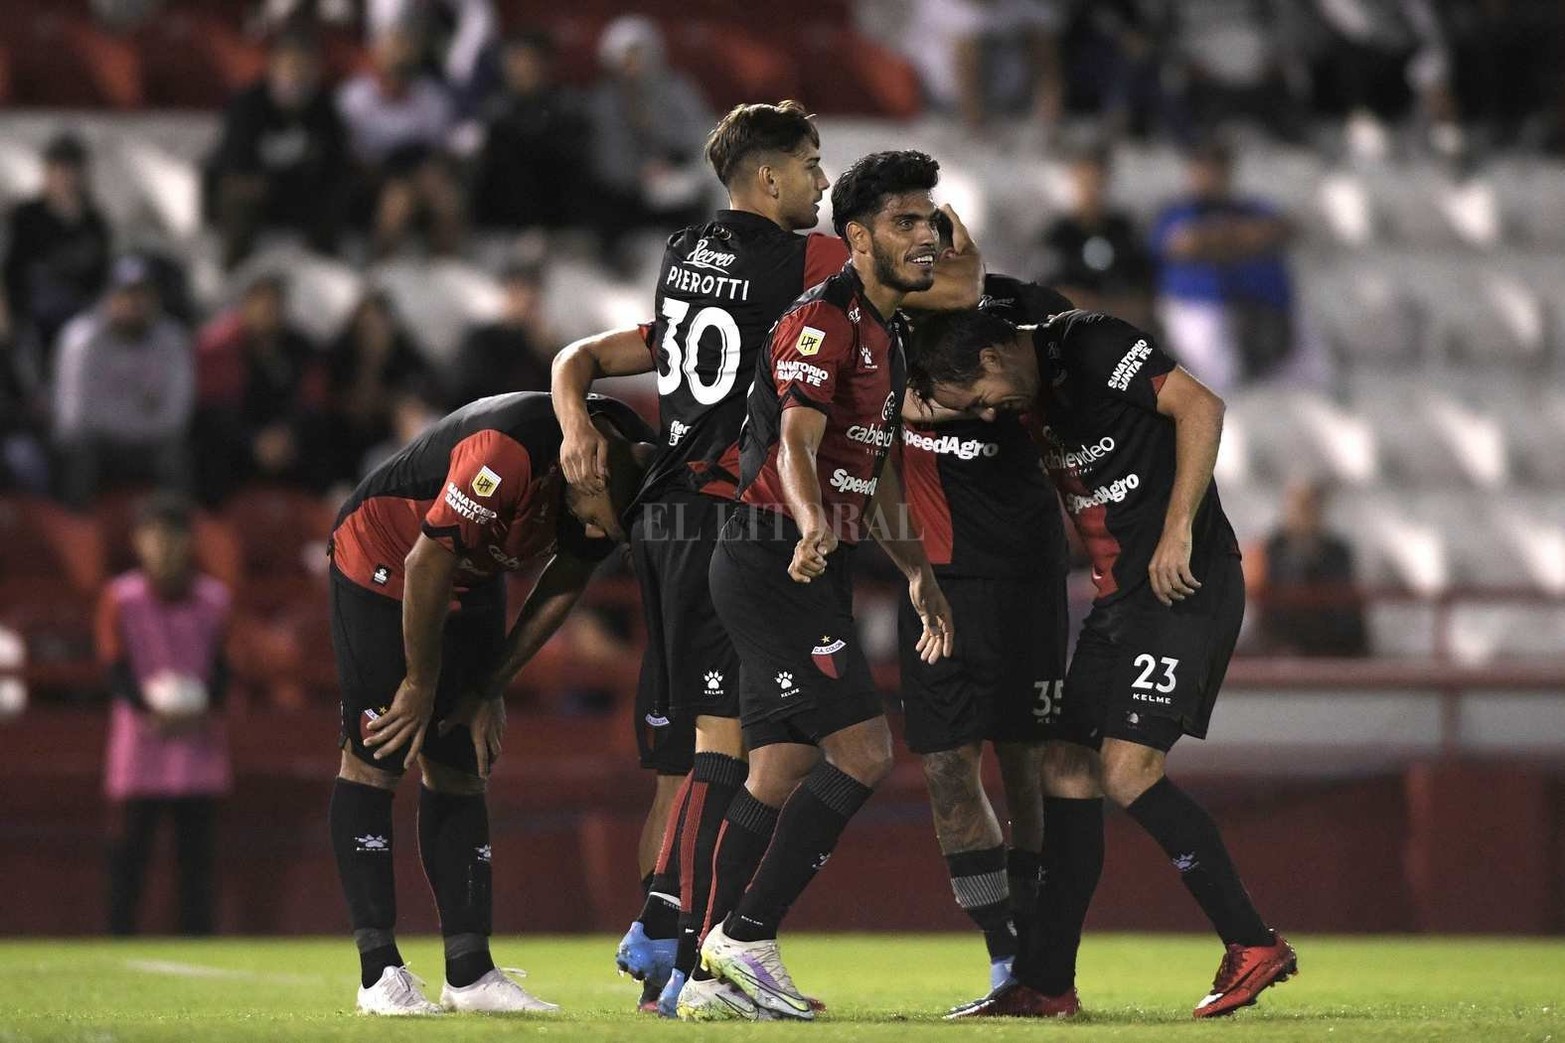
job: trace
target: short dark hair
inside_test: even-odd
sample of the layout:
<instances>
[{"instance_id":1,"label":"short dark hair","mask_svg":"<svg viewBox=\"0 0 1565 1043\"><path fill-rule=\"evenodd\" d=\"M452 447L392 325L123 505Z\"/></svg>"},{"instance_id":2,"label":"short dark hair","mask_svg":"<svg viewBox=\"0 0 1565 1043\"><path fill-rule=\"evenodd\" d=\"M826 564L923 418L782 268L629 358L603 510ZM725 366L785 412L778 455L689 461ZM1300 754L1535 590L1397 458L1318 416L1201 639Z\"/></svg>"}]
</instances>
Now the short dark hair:
<instances>
[{"instance_id":1,"label":"short dark hair","mask_svg":"<svg viewBox=\"0 0 1565 1043\"><path fill-rule=\"evenodd\" d=\"M878 212L886 197L912 191L933 189L938 182L939 163L926 153L910 150L874 152L855 161L839 178L832 189L833 225L839 236L843 236L849 221L860 221Z\"/></svg>"},{"instance_id":2,"label":"short dark hair","mask_svg":"<svg viewBox=\"0 0 1565 1043\"><path fill-rule=\"evenodd\" d=\"M981 353L983 349L1010 342L1017 335L1017 327L1001 316L978 309L965 311L928 314L920 319L913 333L909 380L916 393L925 398L930 397L937 382L967 387L981 375Z\"/></svg>"},{"instance_id":3,"label":"short dark hair","mask_svg":"<svg viewBox=\"0 0 1565 1043\"><path fill-rule=\"evenodd\" d=\"M186 495L178 491L164 490L149 494L137 504L134 516L134 524L137 529L154 525L166 527L178 531L189 531L193 524L194 506Z\"/></svg>"},{"instance_id":4,"label":"short dark hair","mask_svg":"<svg viewBox=\"0 0 1565 1043\"><path fill-rule=\"evenodd\" d=\"M82 168L86 166L89 154L86 144L78 134L70 131L64 131L55 135L46 145L43 152L45 163Z\"/></svg>"},{"instance_id":5,"label":"short dark hair","mask_svg":"<svg viewBox=\"0 0 1565 1043\"><path fill-rule=\"evenodd\" d=\"M775 104L739 104L726 113L709 134L705 144L705 156L720 180L727 186L734 179L743 160L758 152L793 152L806 140L818 147L820 139L811 114L797 101L785 100Z\"/></svg>"}]
</instances>

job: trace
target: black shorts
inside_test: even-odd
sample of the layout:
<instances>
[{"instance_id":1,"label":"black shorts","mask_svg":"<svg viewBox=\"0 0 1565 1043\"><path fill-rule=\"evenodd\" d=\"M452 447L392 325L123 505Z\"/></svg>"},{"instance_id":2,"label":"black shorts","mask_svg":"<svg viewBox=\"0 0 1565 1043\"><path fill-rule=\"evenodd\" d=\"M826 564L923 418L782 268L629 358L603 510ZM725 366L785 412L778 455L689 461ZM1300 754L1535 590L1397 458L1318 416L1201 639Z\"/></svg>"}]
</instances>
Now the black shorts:
<instances>
[{"instance_id":1,"label":"black shorts","mask_svg":"<svg viewBox=\"0 0 1565 1043\"><path fill-rule=\"evenodd\" d=\"M739 717L739 659L712 605L708 579L709 566L718 533L735 504L697 492L672 492L646 505L631 528L630 547L642 594L647 640L637 692L635 725L642 766L670 776L687 774L693 765L696 716Z\"/></svg>"},{"instance_id":2,"label":"black shorts","mask_svg":"<svg viewBox=\"0 0 1565 1043\"><path fill-rule=\"evenodd\" d=\"M1240 558L1223 555L1200 579L1203 585L1196 594L1169 607L1159 603L1148 585L1105 605L1094 606L1085 621L1066 680L1060 717L1053 737L1098 750L1104 737L1121 739L1167 752L1184 733L1203 739L1244 618L1245 591Z\"/></svg>"},{"instance_id":3,"label":"black shorts","mask_svg":"<svg viewBox=\"0 0 1565 1043\"><path fill-rule=\"evenodd\" d=\"M362 742L365 711L385 712L406 675L401 602L359 587L332 568L330 587L332 638L342 696L339 748L346 748L366 764L400 774L404 757L395 753L378 762ZM448 615L443 638L442 665L433 712L421 755L441 765L477 775L477 763L469 730L461 725L440 736L435 726L455 709L460 699L482 682L501 656L507 634L504 583L494 582L464 596L461 609Z\"/></svg>"},{"instance_id":4,"label":"black shorts","mask_svg":"<svg viewBox=\"0 0 1565 1043\"><path fill-rule=\"evenodd\" d=\"M882 701L874 686L852 615L852 546L842 545L829 556L826 572L807 584L795 582L787 572L800 532L790 519L770 511L741 504L727 521L711 559L710 584L713 602L741 660L740 700L745 742L750 749L782 742L814 744L837 731L884 714Z\"/></svg>"},{"instance_id":5,"label":"black shorts","mask_svg":"<svg viewBox=\"0 0 1565 1043\"><path fill-rule=\"evenodd\" d=\"M940 575L940 586L952 608L956 639L954 656L929 666L920 659L915 646L923 631L920 619L907 597L900 600L899 623L902 701L905 710L907 747L915 753L931 753L954 749L977 741L1040 743L1048 737L1065 672L1068 620L1064 573L1058 572L1019 579Z\"/></svg>"}]
</instances>

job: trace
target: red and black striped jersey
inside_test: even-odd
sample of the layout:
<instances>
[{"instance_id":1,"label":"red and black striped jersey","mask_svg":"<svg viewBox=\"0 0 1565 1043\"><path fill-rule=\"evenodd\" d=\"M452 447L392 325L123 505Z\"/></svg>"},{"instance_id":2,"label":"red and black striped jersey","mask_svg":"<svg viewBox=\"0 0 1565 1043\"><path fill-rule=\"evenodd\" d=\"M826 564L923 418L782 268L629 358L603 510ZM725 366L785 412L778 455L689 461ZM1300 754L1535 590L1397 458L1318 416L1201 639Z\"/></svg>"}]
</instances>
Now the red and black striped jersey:
<instances>
[{"instance_id":1,"label":"red and black striped jersey","mask_svg":"<svg viewBox=\"0 0 1565 1043\"><path fill-rule=\"evenodd\" d=\"M739 470L737 442L746 411L745 399L758 357L776 320L804 291L840 269L849 256L846 245L834 235L797 235L754 213L722 209L707 224L685 228L670 239L661 268L655 304L656 318L645 332L657 369L661 429L658 450L639 498L643 503L672 488L698 490L724 499L734 496Z\"/></svg>"},{"instance_id":2,"label":"red and black striped jersey","mask_svg":"<svg viewBox=\"0 0 1565 1043\"><path fill-rule=\"evenodd\" d=\"M920 529L927 554L939 573L1003 578L1063 571L1067 552L1058 500L1040 464L1035 435L1029 431L1030 417L1003 414L993 422L965 418L933 425L907 424L902 431L901 470L906 502ZM1036 324L1073 307L1069 300L1053 290L1004 276L988 275L980 306L1019 324Z\"/></svg>"},{"instance_id":3,"label":"red and black striped jersey","mask_svg":"<svg viewBox=\"0 0 1565 1043\"><path fill-rule=\"evenodd\" d=\"M827 415L827 427L816 454L822 503L840 541L852 543L861 538L864 508L876 490L882 466L897 440L906 375L904 321L900 313L883 319L864 295L862 282L852 264L845 264L840 271L801 296L776 324L767 351L762 353L748 400L748 412L741 437L741 499L791 516L776 463L783 411L797 407L813 408Z\"/></svg>"},{"instance_id":4,"label":"red and black striped jersey","mask_svg":"<svg viewBox=\"0 0 1565 1043\"><path fill-rule=\"evenodd\" d=\"M1099 602L1129 593L1148 581L1147 568L1161 536L1175 476L1175 434L1173 421L1157 412L1157 395L1176 362L1157 347L1149 335L1122 320L1096 313L1069 310L1039 327L1033 338L1042 385L1033 418L1038 422L1045 464L1090 556ZM1217 556L1240 553L1213 481L1203 498L1193 525L1192 570L1199 580Z\"/></svg>"},{"instance_id":5,"label":"red and black striped jersey","mask_svg":"<svg viewBox=\"0 0 1565 1043\"><path fill-rule=\"evenodd\" d=\"M402 598L404 561L421 532L453 552L460 560L455 589L459 596L537 556L563 550L585 560L600 560L613 546L608 539L588 539L582 525L565 507L559 453L562 436L548 393L522 392L483 398L451 413L365 478L344 505L335 523L330 545L333 564L349 581L393 599ZM605 415L632 440L649 441L654 433L626 403L593 394L586 400L589 415Z\"/></svg>"}]
</instances>

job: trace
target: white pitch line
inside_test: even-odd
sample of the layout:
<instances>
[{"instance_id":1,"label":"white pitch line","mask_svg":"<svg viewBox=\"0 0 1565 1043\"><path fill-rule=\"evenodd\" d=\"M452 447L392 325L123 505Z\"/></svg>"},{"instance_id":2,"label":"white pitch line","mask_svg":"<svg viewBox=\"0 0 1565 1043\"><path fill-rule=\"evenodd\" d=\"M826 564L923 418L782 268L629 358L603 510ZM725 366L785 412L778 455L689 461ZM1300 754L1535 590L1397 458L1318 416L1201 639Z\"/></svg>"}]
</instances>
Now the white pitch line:
<instances>
[{"instance_id":1,"label":"white pitch line","mask_svg":"<svg viewBox=\"0 0 1565 1043\"><path fill-rule=\"evenodd\" d=\"M261 973L191 964L173 961L143 959L126 961L125 965L128 969L146 973L189 978L213 980L237 980L256 981L283 984L315 984L319 979L304 975Z\"/></svg>"}]
</instances>

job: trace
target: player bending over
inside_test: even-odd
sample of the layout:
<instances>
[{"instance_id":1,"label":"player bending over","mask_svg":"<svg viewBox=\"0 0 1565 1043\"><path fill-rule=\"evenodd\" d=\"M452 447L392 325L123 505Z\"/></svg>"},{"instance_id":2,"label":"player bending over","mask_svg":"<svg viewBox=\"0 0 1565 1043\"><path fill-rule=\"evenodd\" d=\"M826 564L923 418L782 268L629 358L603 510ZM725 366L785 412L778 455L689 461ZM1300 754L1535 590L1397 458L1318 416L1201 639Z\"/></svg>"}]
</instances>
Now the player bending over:
<instances>
[{"instance_id":1,"label":"player bending over","mask_svg":"<svg viewBox=\"0 0 1565 1043\"><path fill-rule=\"evenodd\" d=\"M561 432L546 393L516 393L481 399L449 415L364 480L343 507L330 540L332 638L342 692L341 761L330 804L330 832L362 969L356 1009L365 1014L418 1015L448 1011L554 1011L495 967L489 951L492 906L490 841L484 789L505 732L504 690L571 611L598 561L624 536L619 516L641 481L651 430L624 403L594 395L585 408L607 443L608 482L595 494L565 486L558 465ZM445 980L439 1007L426 1000L397 949L391 801L403 773L416 763L420 771L419 854L439 912L445 952ZM551 556L507 635L504 575L543 555Z\"/></svg>"},{"instance_id":2,"label":"player bending over","mask_svg":"<svg viewBox=\"0 0 1565 1043\"><path fill-rule=\"evenodd\" d=\"M952 1017L1075 1013L1075 958L1085 915L1103 863L1102 817L1094 802L1106 793L1162 846L1227 948L1211 990L1193 1011L1198 1018L1225 1014L1254 1002L1260 991L1297 971L1295 952L1257 913L1211 817L1165 775L1166 754L1183 734L1204 737L1243 616L1244 592L1238 547L1212 479L1225 409L1221 400L1174 363L1139 329L1106 315L1071 310L1038 327L1018 327L996 315L975 311L941 318L921 329L915 383L920 395L940 406L986 419L1028 411L1042 427L1044 462L1093 561L1097 596L1068 671L1058 725L1045 757L1055 794L1076 800L1078 813L1048 824L1046 869L1037 922L1014 966L1015 981L952 1013Z\"/></svg>"}]
</instances>

